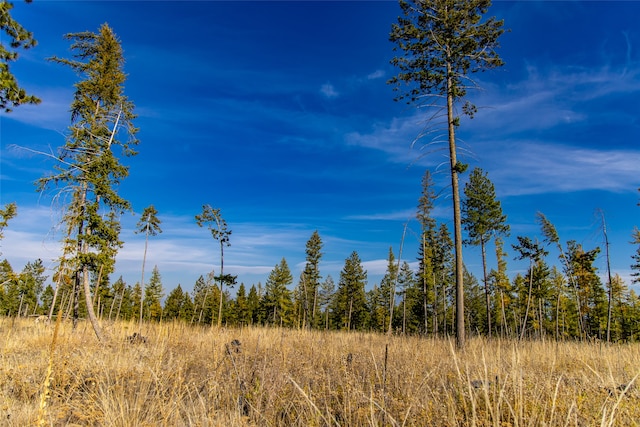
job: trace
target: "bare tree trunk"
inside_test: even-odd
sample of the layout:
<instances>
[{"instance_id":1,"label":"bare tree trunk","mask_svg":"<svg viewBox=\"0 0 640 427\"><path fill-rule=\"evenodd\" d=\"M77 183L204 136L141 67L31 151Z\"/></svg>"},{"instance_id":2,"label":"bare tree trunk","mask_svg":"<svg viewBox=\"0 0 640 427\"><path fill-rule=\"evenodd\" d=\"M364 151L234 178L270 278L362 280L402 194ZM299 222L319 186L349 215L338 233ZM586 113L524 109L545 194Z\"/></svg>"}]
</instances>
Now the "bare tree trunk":
<instances>
[{"instance_id":1,"label":"bare tree trunk","mask_svg":"<svg viewBox=\"0 0 640 427\"><path fill-rule=\"evenodd\" d=\"M405 223L404 226L402 238L400 246L395 277L391 285L389 307L389 316L388 334L392 334L393 319L395 304L395 294L399 276L400 269L400 265L406 233L408 223Z\"/></svg>"},{"instance_id":2,"label":"bare tree trunk","mask_svg":"<svg viewBox=\"0 0 640 427\"><path fill-rule=\"evenodd\" d=\"M145 245L144 249L142 269L140 286L141 290L140 304L139 327L139 332L142 333L143 313L143 307L145 289L144 286L144 278L146 259L148 244L148 236L149 232L148 227L145 234Z\"/></svg>"},{"instance_id":3,"label":"bare tree trunk","mask_svg":"<svg viewBox=\"0 0 640 427\"><path fill-rule=\"evenodd\" d=\"M61 286L63 274L62 273L64 262L64 260L61 260L59 267L58 274L58 278L54 292L50 309L48 315L48 320L50 324L53 315L54 309L56 302L59 289L60 285Z\"/></svg>"},{"instance_id":4,"label":"bare tree trunk","mask_svg":"<svg viewBox=\"0 0 640 427\"><path fill-rule=\"evenodd\" d=\"M116 297L114 294L114 296L111 303L109 312L108 321L111 321L112 314L114 306L115 306Z\"/></svg>"},{"instance_id":5,"label":"bare tree trunk","mask_svg":"<svg viewBox=\"0 0 640 427\"><path fill-rule=\"evenodd\" d=\"M80 270L75 272L72 301L73 311L73 317L72 326L75 331L77 327L79 315L79 303L80 281Z\"/></svg>"},{"instance_id":6,"label":"bare tree trunk","mask_svg":"<svg viewBox=\"0 0 640 427\"><path fill-rule=\"evenodd\" d=\"M221 326L222 318L223 296L223 287L224 275L223 271L224 265L224 253L223 249L224 245L222 239L220 241L221 259L220 282L220 296L218 316L217 325L219 329Z\"/></svg>"},{"instance_id":7,"label":"bare tree trunk","mask_svg":"<svg viewBox=\"0 0 640 427\"><path fill-rule=\"evenodd\" d=\"M424 331L425 337L428 333L428 299L427 280L426 276L423 270L422 275L423 295L424 324ZM422 235L422 249L423 257L422 261L423 265L423 269L426 264L426 238L423 232Z\"/></svg>"},{"instance_id":8,"label":"bare tree trunk","mask_svg":"<svg viewBox=\"0 0 640 427\"><path fill-rule=\"evenodd\" d=\"M456 347L462 350L465 346L465 328L464 305L464 268L462 252L461 214L458 171L459 166L457 159L455 135L455 121L453 107L453 88L451 63L447 63L447 102L448 134L450 165L453 201L454 225L455 264L456 290Z\"/></svg>"},{"instance_id":9,"label":"bare tree trunk","mask_svg":"<svg viewBox=\"0 0 640 427\"><path fill-rule=\"evenodd\" d=\"M317 302L318 292L318 283L314 284L314 295L312 311L312 318L311 320L312 324L312 328L317 328L316 313Z\"/></svg>"},{"instance_id":10,"label":"bare tree trunk","mask_svg":"<svg viewBox=\"0 0 640 427\"><path fill-rule=\"evenodd\" d=\"M308 327L307 322L308 313L309 309L308 304L308 292L306 283L306 279L304 273L301 276L302 281L303 289L302 289L304 297L303 299L302 328L304 329Z\"/></svg>"},{"instance_id":11,"label":"bare tree trunk","mask_svg":"<svg viewBox=\"0 0 640 427\"><path fill-rule=\"evenodd\" d=\"M487 329L488 338L492 336L492 321L490 307L490 295L488 283L488 279L486 261L486 243L482 237L481 237L480 241L481 245L481 249L483 270L483 278L485 294L486 302Z\"/></svg>"},{"instance_id":12,"label":"bare tree trunk","mask_svg":"<svg viewBox=\"0 0 640 427\"><path fill-rule=\"evenodd\" d=\"M559 339L559 313L560 299L561 293L559 288L558 290L556 302L556 311L555 318L556 316L555 323L555 333L556 337L555 338L557 342Z\"/></svg>"},{"instance_id":13,"label":"bare tree trunk","mask_svg":"<svg viewBox=\"0 0 640 427\"><path fill-rule=\"evenodd\" d=\"M100 343L105 342L105 337L99 324L94 312L91 295L88 266L83 266L83 279L84 286L85 300L87 307L87 313L97 338Z\"/></svg>"},{"instance_id":14,"label":"bare tree trunk","mask_svg":"<svg viewBox=\"0 0 640 427\"><path fill-rule=\"evenodd\" d=\"M97 338L99 342L105 342L105 337L95 315L93 305L93 301L91 295L90 284L89 269L86 263L82 268L83 281L84 287L85 299L88 316ZM79 243L81 246L81 254L87 254L89 250L86 241L79 239ZM86 196L86 184L82 184L84 185L81 201L82 210L85 210ZM82 230L83 224L81 221L78 237L82 235ZM85 234L91 235L92 231L88 226Z\"/></svg>"},{"instance_id":15,"label":"bare tree trunk","mask_svg":"<svg viewBox=\"0 0 640 427\"><path fill-rule=\"evenodd\" d=\"M604 213L600 210L602 221L603 232L605 240L605 246L607 267L608 279L608 301L606 333L606 337L607 343L610 343L611 317L612 319L612 281L610 263L609 248L609 244Z\"/></svg>"},{"instance_id":16,"label":"bare tree trunk","mask_svg":"<svg viewBox=\"0 0 640 427\"><path fill-rule=\"evenodd\" d=\"M530 309L530 305L532 293L533 275L533 263L531 263L530 266L530 275L528 295L526 309L523 323L522 324L520 334L520 341L522 341L523 340L526 329L526 325L528 318L528 314Z\"/></svg>"},{"instance_id":17,"label":"bare tree trunk","mask_svg":"<svg viewBox=\"0 0 640 427\"><path fill-rule=\"evenodd\" d=\"M502 317L501 334L501 338L504 338L507 330L507 324L505 307L504 300L504 294L503 290L500 291L501 301L501 309Z\"/></svg>"},{"instance_id":18,"label":"bare tree trunk","mask_svg":"<svg viewBox=\"0 0 640 427\"><path fill-rule=\"evenodd\" d=\"M16 317L21 317L22 312L22 308L24 296L24 294L22 294L20 298L19 308Z\"/></svg>"},{"instance_id":19,"label":"bare tree trunk","mask_svg":"<svg viewBox=\"0 0 640 427\"><path fill-rule=\"evenodd\" d=\"M433 335L435 338L438 334L438 292L436 284L435 273L431 275L433 279L432 283L434 294L433 304L432 311L433 309L432 317L433 331Z\"/></svg>"},{"instance_id":20,"label":"bare tree trunk","mask_svg":"<svg viewBox=\"0 0 640 427\"><path fill-rule=\"evenodd\" d=\"M103 271L104 264L101 264L97 279L93 297L92 304L93 306L97 306L96 305L97 300L99 306L99 289Z\"/></svg>"},{"instance_id":21,"label":"bare tree trunk","mask_svg":"<svg viewBox=\"0 0 640 427\"><path fill-rule=\"evenodd\" d=\"M118 320L120 314L125 292L126 286L125 287L123 283L123 288L121 293L120 300L118 305L118 309L116 315L116 320Z\"/></svg>"},{"instance_id":22,"label":"bare tree trunk","mask_svg":"<svg viewBox=\"0 0 640 427\"><path fill-rule=\"evenodd\" d=\"M403 314L402 331L403 335L406 334L406 287L403 292L403 297L402 301L403 307Z\"/></svg>"}]
</instances>

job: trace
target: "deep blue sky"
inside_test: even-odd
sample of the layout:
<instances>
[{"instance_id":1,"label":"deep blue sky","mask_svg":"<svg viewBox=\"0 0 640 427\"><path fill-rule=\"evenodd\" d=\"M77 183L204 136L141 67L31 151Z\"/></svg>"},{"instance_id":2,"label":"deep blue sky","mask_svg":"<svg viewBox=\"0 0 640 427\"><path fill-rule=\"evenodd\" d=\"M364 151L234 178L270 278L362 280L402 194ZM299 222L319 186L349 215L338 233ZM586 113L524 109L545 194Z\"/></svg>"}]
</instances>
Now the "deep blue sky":
<instances>
[{"instance_id":1,"label":"deep blue sky","mask_svg":"<svg viewBox=\"0 0 640 427\"><path fill-rule=\"evenodd\" d=\"M413 219L425 168L433 170L441 195L436 208L437 220L452 224L445 146L423 139L411 144L424 128L429 112L394 102L392 88L385 83L394 73L389 31L400 11L396 1L360 2L255 2L55 1L35 0L31 5L16 0L13 16L35 34L39 46L22 53L12 69L23 86L44 100L40 106L22 106L0 118L1 155L1 204L17 201L20 212L5 231L2 252L17 271L39 256L53 269L61 235L55 230L59 208L51 193L38 195L32 182L51 171L52 162L17 146L48 152L64 144L76 76L66 67L46 61L52 56L70 57L69 42L62 37L66 32L95 31L106 21L120 38L126 59L126 94L136 105L140 155L126 161L131 173L119 189L138 214L151 203L158 209L164 233L150 240L146 271L158 264L167 291L179 283L189 291L198 277L219 266L218 245L193 220L205 203L220 208L233 233L225 257L225 272L236 274L246 285L265 281L270 270L285 256L297 283L305 258L305 243L317 228L325 244L320 272L337 280L346 257L357 250L369 274L369 286L377 283L384 271L390 245L397 257L405 223L409 222L402 258L415 261L419 226ZM639 192L640 138L640 2L497 2L490 9L511 31L501 37L503 68L473 76L483 89L470 95L481 110L473 121L463 120L459 134L462 160L488 171L513 231L507 246L511 276L527 267L516 261L510 245L517 235L542 238L534 215L541 210L557 227L563 243L574 238L588 249L604 245L596 208L605 212L611 246L613 270L628 281L634 245L629 244L633 227L640 224ZM132 233L138 217L128 214L122 218L124 247L119 253L116 274L132 284L139 280L144 237ZM465 263L479 276L480 260L477 248L466 248ZM601 256L596 264L604 274L605 260ZM555 263L557 254L552 250L548 262ZM492 246L488 266L495 265Z\"/></svg>"}]
</instances>

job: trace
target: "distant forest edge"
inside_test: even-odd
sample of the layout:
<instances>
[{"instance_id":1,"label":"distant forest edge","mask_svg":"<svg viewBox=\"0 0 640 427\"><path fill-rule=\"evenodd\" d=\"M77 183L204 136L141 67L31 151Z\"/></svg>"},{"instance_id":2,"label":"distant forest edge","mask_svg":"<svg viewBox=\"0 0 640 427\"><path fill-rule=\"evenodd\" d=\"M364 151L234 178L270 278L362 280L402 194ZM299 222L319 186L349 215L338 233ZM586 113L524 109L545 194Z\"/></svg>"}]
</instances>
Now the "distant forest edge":
<instances>
[{"instance_id":1,"label":"distant forest edge","mask_svg":"<svg viewBox=\"0 0 640 427\"><path fill-rule=\"evenodd\" d=\"M418 255L418 269L414 272L407 261L399 262L390 248L386 275L367 292L367 274L356 251L346 259L337 284L331 276L323 277L319 268L322 255L322 239L315 231L306 244L307 264L292 291L294 280L285 258L270 273L265 284L233 284L234 276L225 275L226 289L220 294L220 276L212 272L200 277L193 286L193 292L185 292L179 284L166 295L159 268L155 265L143 291L139 282L129 285L120 278L112 283L107 276L93 278L91 287L93 309L101 321L138 320L141 313L144 321L159 322L180 320L193 325L222 325L231 327L265 325L322 330L360 330L436 336L451 336L455 334L452 243L446 224L435 225L425 231L425 242ZM489 315L492 327L489 331L485 286L465 270L466 327L469 335L493 335L507 338L590 339L606 340L608 330L610 341L640 341L640 297L625 285L619 275L613 274L610 287L604 285L593 264L600 248L586 250L571 240L558 258L562 267L548 265L547 244L520 237L519 253L531 259L527 274L517 274L513 280L507 279L507 262L501 240L497 238L495 257L498 268L488 271ZM54 287L45 284L48 278L41 260L28 263L20 273L15 273L7 259L0 261L0 314L6 316L48 316L59 311L69 318L73 317L75 300L79 319L87 316L86 297L73 295L73 282L68 275L59 283L58 296L53 307ZM222 295L221 318L218 305Z\"/></svg>"}]
</instances>

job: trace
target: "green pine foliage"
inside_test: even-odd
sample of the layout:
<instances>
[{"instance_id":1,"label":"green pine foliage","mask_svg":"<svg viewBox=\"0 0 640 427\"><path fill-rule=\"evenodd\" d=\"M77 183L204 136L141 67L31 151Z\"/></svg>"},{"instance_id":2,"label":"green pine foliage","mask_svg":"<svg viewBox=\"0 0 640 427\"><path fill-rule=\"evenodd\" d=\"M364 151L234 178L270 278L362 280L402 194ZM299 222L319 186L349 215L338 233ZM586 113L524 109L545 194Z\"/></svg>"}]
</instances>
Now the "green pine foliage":
<instances>
[{"instance_id":1,"label":"green pine foliage","mask_svg":"<svg viewBox=\"0 0 640 427\"><path fill-rule=\"evenodd\" d=\"M460 126L460 118L456 115L458 110L472 118L477 110L469 101L463 102L468 88L476 86L468 75L502 66L503 62L497 53L498 41L503 32L503 21L493 18L483 19L491 4L491 0L400 0L401 15L392 27L389 40L394 43L394 50L400 54L390 61L398 69L398 73L388 81L398 93L397 99L421 107L426 106L437 110L430 118L445 118L452 192L455 252L456 314L456 343L458 348L463 348L465 343L464 282L464 268L462 256L461 212L460 203L459 176L468 167L457 159L456 128Z\"/></svg>"},{"instance_id":2,"label":"green pine foliage","mask_svg":"<svg viewBox=\"0 0 640 427\"><path fill-rule=\"evenodd\" d=\"M490 337L493 331L492 316L492 305L493 295L487 270L487 263L486 246L495 236L508 236L510 228L506 216L502 211L501 204L496 197L494 185L489 179L487 173L478 168L474 168L464 189L465 197L462 204L462 224L468 235L466 243L472 245L481 247L481 251L483 271L483 283L485 296L486 320L485 331Z\"/></svg>"},{"instance_id":3,"label":"green pine foliage","mask_svg":"<svg viewBox=\"0 0 640 427\"><path fill-rule=\"evenodd\" d=\"M156 265L152 272L149 282L145 287L143 305L143 317L148 320L159 321L162 316L162 308L161 301L164 295L164 292L161 277L158 267Z\"/></svg>"},{"instance_id":4,"label":"green pine foliage","mask_svg":"<svg viewBox=\"0 0 640 427\"><path fill-rule=\"evenodd\" d=\"M121 158L136 155L134 148L138 142L135 136L138 130L132 125L135 118L133 105L124 94L124 84L126 76L123 70L124 58L119 40L107 24L103 24L97 33L87 32L68 34L64 37L71 41L72 59L53 57L52 61L69 67L82 78L75 86L76 90L71 106L71 124L66 142L62 147L53 173L38 180L38 188L42 191L53 188L58 190L60 194L70 194L63 218L66 234L63 241L65 261L74 273L74 295L78 296L83 288L88 315L98 339L103 342L104 337L93 310L91 291L91 277L107 277L113 271L116 253L123 243L119 240L120 228L118 217L124 212L130 210L129 202L119 195L118 187L122 180L128 176L129 168L121 163ZM78 303L74 303L74 325L79 317Z\"/></svg>"},{"instance_id":5,"label":"green pine foliage","mask_svg":"<svg viewBox=\"0 0 640 427\"><path fill-rule=\"evenodd\" d=\"M323 242L317 230L315 230L307 242L306 247L306 264L301 276L299 285L301 294L300 303L303 313L303 322L307 327L317 328L321 321L321 317L318 308L318 293L320 284L322 277L320 273L319 264L323 254L322 252Z\"/></svg>"},{"instance_id":6,"label":"green pine foliage","mask_svg":"<svg viewBox=\"0 0 640 427\"><path fill-rule=\"evenodd\" d=\"M24 89L20 87L16 78L12 73L10 69L10 63L18 59L19 54L17 49L27 49L36 46L37 42L31 32L27 30L11 16L11 11L13 7L13 3L3 0L0 3L0 34L4 34L0 38L0 108L7 112L11 112L13 107L16 107L22 104L40 104L40 99L33 95L28 95ZM28 4L32 0L26 0Z\"/></svg>"},{"instance_id":7,"label":"green pine foliage","mask_svg":"<svg viewBox=\"0 0 640 427\"><path fill-rule=\"evenodd\" d=\"M282 258L281 262L274 267L267 279L265 286L265 293L262 301L262 305L266 316L264 320L267 324L283 326L291 326L294 322L294 317L293 304L291 292L288 288L293 282L293 278L285 258Z\"/></svg>"},{"instance_id":8,"label":"green pine foliage","mask_svg":"<svg viewBox=\"0 0 640 427\"><path fill-rule=\"evenodd\" d=\"M9 221L10 220L17 216L17 207L16 203L10 203L6 205L5 204L4 208L0 209L0 242L4 237L4 230L7 226ZM1 256L1 251L0 254Z\"/></svg>"},{"instance_id":9,"label":"green pine foliage","mask_svg":"<svg viewBox=\"0 0 640 427\"><path fill-rule=\"evenodd\" d=\"M219 328L222 324L224 297L224 284L235 285L235 276L224 275L224 248L230 246L230 235L233 233L228 228L226 220L222 216L220 208L214 208L207 204L203 205L201 214L195 215L196 224L201 227L207 227L210 232L213 239L219 242L220 250L220 274L216 278L219 284L218 293L218 301L217 324Z\"/></svg>"},{"instance_id":10,"label":"green pine foliage","mask_svg":"<svg viewBox=\"0 0 640 427\"><path fill-rule=\"evenodd\" d=\"M366 304L365 287L367 283L367 274L362 265L358 254L355 250L346 260L343 268L340 274L340 279L332 303L332 310L333 324L336 328L344 330L360 330L365 329L368 312Z\"/></svg>"},{"instance_id":11,"label":"green pine foliage","mask_svg":"<svg viewBox=\"0 0 640 427\"><path fill-rule=\"evenodd\" d=\"M170 292L167 297L165 303L163 311L163 319L168 321L173 320L180 319L183 305L185 301L185 294L182 289L180 284Z\"/></svg>"}]
</instances>

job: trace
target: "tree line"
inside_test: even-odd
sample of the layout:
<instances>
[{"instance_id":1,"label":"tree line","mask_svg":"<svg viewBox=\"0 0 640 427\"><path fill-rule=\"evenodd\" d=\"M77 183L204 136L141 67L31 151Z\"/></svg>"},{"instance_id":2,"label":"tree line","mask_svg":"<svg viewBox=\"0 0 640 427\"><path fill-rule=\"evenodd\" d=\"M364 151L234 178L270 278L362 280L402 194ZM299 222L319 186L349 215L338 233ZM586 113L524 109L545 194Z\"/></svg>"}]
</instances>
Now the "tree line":
<instances>
[{"instance_id":1,"label":"tree line","mask_svg":"<svg viewBox=\"0 0 640 427\"><path fill-rule=\"evenodd\" d=\"M321 269L323 242L317 230L313 232L305 246L306 264L295 281L285 257L275 265L264 284L238 285L224 275L211 272L198 278L189 293L180 284L166 293L158 266L154 267L149 280L129 285L121 277L111 284L107 278L98 283L94 278L90 291L91 298L80 298L78 316L87 317L87 300L100 320L180 321L203 326L237 326L260 325L321 330L360 330L447 337L455 335L455 258L451 236L446 223L438 223L430 214L436 198L429 172L423 177L423 189L415 216L422 225L421 242L413 264L403 260L389 247L386 272L379 283L370 284L358 253L354 251L345 261L339 277L323 276ZM574 240L562 244L554 225L541 213L537 214L541 240L527 236L517 236L517 243L512 246L513 259L523 259L529 262L528 270L509 279L507 272L508 257L505 251L503 236L508 230L499 202L491 197L483 199L495 209L482 209L474 215L492 213L492 218L481 219L471 214L474 206L481 206L478 188L487 190L485 195L493 195L493 186L486 173L476 168L464 189L463 222L468 232L467 244L480 244L475 239L481 224L493 224L493 234L487 232L485 244L492 235L494 239L493 269L483 268L483 277L479 279L465 269L464 280L466 334L519 339L593 339L617 341L636 341L640 339L640 297L616 274L603 283L595 264L601 248L584 248ZM72 276L58 283L60 296L55 302L52 284L44 286L47 279L41 259L28 263L21 273L15 273L6 259L0 262L0 314L28 316L61 311L72 317L74 308L74 281ZM152 214L154 225L159 230L159 221ZM635 265L636 281L640 267Z\"/></svg>"},{"instance_id":2,"label":"tree line","mask_svg":"<svg viewBox=\"0 0 640 427\"><path fill-rule=\"evenodd\" d=\"M235 276L224 273L224 248L230 245L230 231L219 210L204 204L202 214L196 215L197 225L207 228L220 247L220 273L199 278L190 294L178 286L163 300L164 290L157 266L145 284L146 249L149 237L161 232L153 205L144 210L137 231L145 234L141 281L132 286L119 279L111 283L117 251L122 247L120 215L133 211L131 204L118 193L119 184L130 172L121 160L137 154L134 105L125 95L124 57L119 40L107 23L95 33L89 31L64 35L71 43L72 58L49 58L79 75L71 108L71 125L63 146L51 156L55 164L52 172L37 181L39 191L53 191L62 202L62 254L48 287L41 259L28 264L21 273L15 273L5 259L0 272L0 313L8 315L66 312L75 320L85 316L91 321L98 340L106 340L98 319L181 320L199 324L234 325L261 324L320 329L368 330L436 335L455 335L458 348L463 348L467 333L519 338L538 337L620 340L638 340L640 312L637 295L609 270L604 284L593 265L601 248L586 248L574 241L563 242L552 223L541 213L537 214L542 240L520 235L512 249L517 259L529 261L528 271L509 279L504 239L511 231L487 173L478 167L472 170L460 196L460 179L469 167L457 159L456 134L462 114L472 119L478 109L466 100L467 91L477 86L470 75L504 65L497 52L504 21L484 17L492 3L488 0L400 0L401 15L389 34L398 55L390 61L399 71L389 82L399 94L395 99L435 111L427 121L436 134L440 123L447 143L453 207L453 231L433 218L435 191L429 170L424 175L416 217L422 228L415 269L390 247L386 275L368 290L367 274L356 251L346 259L338 280L321 274L322 240L315 231L306 245L307 264L295 285L285 258L274 267L265 284L239 285L234 299L229 290L237 285ZM17 49L35 46L34 36L10 17L11 2L0 2L0 30L8 36L10 46L0 45L0 106L8 113L19 104L40 102L20 88L8 65L18 57ZM482 258L482 276L479 280L466 269L461 253L464 245L480 246ZM17 212L15 203L1 208L0 233ZM640 277L640 247L633 259L634 281ZM488 270L490 242L495 249L495 268ZM634 230L633 244L640 244L640 231ZM551 261L550 251L558 257L558 266ZM604 249L608 260L608 240Z\"/></svg>"}]
</instances>

